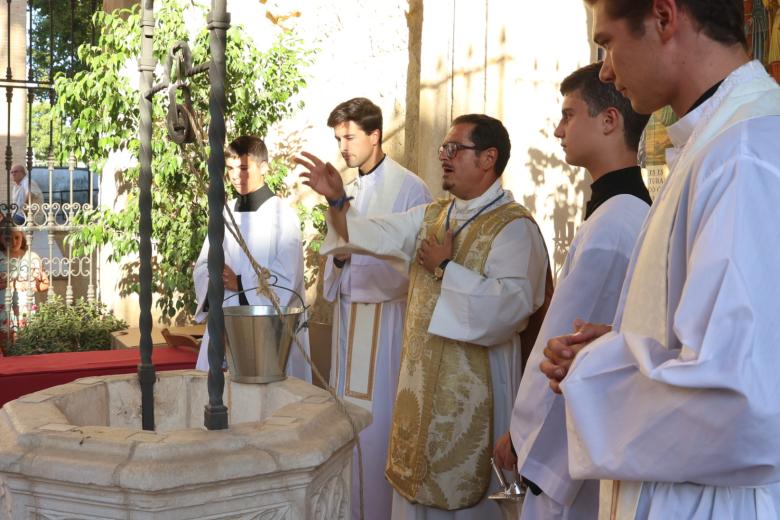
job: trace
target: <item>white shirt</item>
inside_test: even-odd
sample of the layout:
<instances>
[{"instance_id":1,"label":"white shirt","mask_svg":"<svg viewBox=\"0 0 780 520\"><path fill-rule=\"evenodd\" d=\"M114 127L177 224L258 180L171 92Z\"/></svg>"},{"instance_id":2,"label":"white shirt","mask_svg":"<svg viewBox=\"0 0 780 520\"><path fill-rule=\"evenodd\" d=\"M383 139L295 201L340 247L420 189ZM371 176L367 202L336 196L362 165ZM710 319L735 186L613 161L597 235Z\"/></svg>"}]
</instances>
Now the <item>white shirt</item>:
<instances>
[{"instance_id":1,"label":"white shirt","mask_svg":"<svg viewBox=\"0 0 780 520\"><path fill-rule=\"evenodd\" d=\"M523 376L514 406L511 427L512 442L517 452L519 473L535 483L561 506L570 506L583 482L571 479L568 466L566 431L563 398L551 391L547 379L538 367L544 357L543 351L551 337L572 333L572 322L578 318L595 323L612 323L631 254L649 208L647 203L633 195L623 194L612 197L601 205L579 229L572 242L536 343L529 358L528 369Z\"/></svg>"},{"instance_id":2,"label":"white shirt","mask_svg":"<svg viewBox=\"0 0 780 520\"><path fill-rule=\"evenodd\" d=\"M277 284L287 290L273 288L279 299L280 306L301 306L300 300L290 290L296 291L303 297L304 293L302 245L299 221L294 211L280 197L272 196L254 212L232 212L236 200L229 201L222 213L227 224L231 222L227 212L231 210L250 251L259 265L268 269L277 279ZM258 278L246 255L231 234L226 229L223 244L225 265L230 266L235 274L241 276L244 293L250 305L270 305L269 300L254 290L258 285ZM208 268L207 264L209 245L207 238L193 270L198 308L194 318L200 322L206 319L208 313L202 309L206 300L208 285ZM293 367L292 375L310 381L310 370L293 344L288 368ZM208 334L204 334L196 368L203 370L208 370L207 348L208 344ZM239 305L238 293L225 288L223 307ZM305 330L298 336L305 350L309 348Z\"/></svg>"},{"instance_id":3,"label":"white shirt","mask_svg":"<svg viewBox=\"0 0 780 520\"><path fill-rule=\"evenodd\" d=\"M626 312L641 316L644 309L625 306L632 283L653 284L665 281L644 279L632 259L613 331L582 350L562 387L566 400L570 469L573 477L644 481L638 519L647 517L650 505L656 513L673 510L679 518L744 518L757 517L776 518L780 473L780 348L780 332L777 303L780 286L780 155L780 116L767 115L740 122L716 135L695 158L690 169L680 170L680 157L686 147L697 145L695 135L722 103L740 104L731 92L767 79L762 66L754 61L731 74L715 95L669 130L675 149L671 154L672 172L655 204L644 230L653 229L657 206L676 175L685 183L674 217L666 260L669 312L666 344L634 329L654 324L625 326ZM780 98L776 85L768 87L772 104L763 109L780 115Z\"/></svg>"},{"instance_id":4,"label":"white shirt","mask_svg":"<svg viewBox=\"0 0 780 520\"><path fill-rule=\"evenodd\" d=\"M345 187L347 194L355 199L349 205L360 215L371 216L402 212L419 205L430 202L431 196L424 182L386 155L384 160L372 173L359 177ZM339 293L349 296L351 301L365 303L377 303L396 300L405 301L408 283L408 273L395 270L388 263L369 255L354 254L341 270L333 266L333 258L329 257L325 267L324 294L329 301L334 301Z\"/></svg>"}]
</instances>

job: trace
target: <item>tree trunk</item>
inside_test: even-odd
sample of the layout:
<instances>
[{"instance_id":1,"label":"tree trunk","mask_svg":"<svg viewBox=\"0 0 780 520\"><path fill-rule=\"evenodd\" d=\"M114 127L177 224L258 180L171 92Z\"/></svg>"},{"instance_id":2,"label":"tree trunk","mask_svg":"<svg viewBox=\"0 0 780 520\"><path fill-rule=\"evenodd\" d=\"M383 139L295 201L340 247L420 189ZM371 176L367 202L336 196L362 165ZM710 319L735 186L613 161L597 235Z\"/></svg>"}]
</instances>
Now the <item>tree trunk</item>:
<instances>
[{"instance_id":1,"label":"tree trunk","mask_svg":"<svg viewBox=\"0 0 780 520\"><path fill-rule=\"evenodd\" d=\"M139 0L103 0L103 10L107 12L122 8L128 8L139 3Z\"/></svg>"}]
</instances>

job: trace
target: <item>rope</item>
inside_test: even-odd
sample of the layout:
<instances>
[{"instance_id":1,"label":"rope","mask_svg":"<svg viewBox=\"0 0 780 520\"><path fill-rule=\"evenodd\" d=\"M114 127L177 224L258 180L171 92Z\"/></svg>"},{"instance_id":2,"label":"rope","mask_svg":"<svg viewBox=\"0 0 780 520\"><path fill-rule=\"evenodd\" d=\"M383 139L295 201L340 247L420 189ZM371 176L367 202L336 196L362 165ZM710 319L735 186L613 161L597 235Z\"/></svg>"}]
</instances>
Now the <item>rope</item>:
<instances>
[{"instance_id":1,"label":"rope","mask_svg":"<svg viewBox=\"0 0 780 520\"><path fill-rule=\"evenodd\" d=\"M364 488L362 448L360 443L359 432L355 423L347 411L345 402L338 396L336 391L324 378L312 361L310 357L298 340L297 334L288 329L298 350L312 370L317 379L335 400L337 407L349 421L352 431L352 439L357 447L358 461L359 497L360 507L360 520L364 520ZM230 222L225 221L225 226L247 257L258 279L257 293L269 299L278 315L282 315L278 297L267 281L273 276L269 270L259 264L251 253L237 224L232 211L228 209L227 213ZM305 304L301 295L295 291L291 291L297 295ZM305 322L299 329L306 327Z\"/></svg>"}]
</instances>

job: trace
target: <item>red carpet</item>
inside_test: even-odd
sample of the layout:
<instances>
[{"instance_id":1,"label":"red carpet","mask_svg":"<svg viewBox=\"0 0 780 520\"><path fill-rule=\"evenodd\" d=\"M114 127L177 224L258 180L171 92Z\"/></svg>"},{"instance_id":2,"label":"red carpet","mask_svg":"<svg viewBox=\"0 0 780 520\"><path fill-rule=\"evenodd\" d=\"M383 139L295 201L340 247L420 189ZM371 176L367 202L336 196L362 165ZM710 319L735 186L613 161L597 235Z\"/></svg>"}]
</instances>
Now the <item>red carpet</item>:
<instances>
[{"instance_id":1,"label":"red carpet","mask_svg":"<svg viewBox=\"0 0 780 520\"><path fill-rule=\"evenodd\" d=\"M140 360L139 349L128 349L99 351L43 354L26 356L0 357L0 406L23 395L54 386L70 382L76 379L84 377L117 374L135 373ZM198 354L194 350L183 348L155 347L151 358L157 371L189 369L194 369Z\"/></svg>"}]
</instances>

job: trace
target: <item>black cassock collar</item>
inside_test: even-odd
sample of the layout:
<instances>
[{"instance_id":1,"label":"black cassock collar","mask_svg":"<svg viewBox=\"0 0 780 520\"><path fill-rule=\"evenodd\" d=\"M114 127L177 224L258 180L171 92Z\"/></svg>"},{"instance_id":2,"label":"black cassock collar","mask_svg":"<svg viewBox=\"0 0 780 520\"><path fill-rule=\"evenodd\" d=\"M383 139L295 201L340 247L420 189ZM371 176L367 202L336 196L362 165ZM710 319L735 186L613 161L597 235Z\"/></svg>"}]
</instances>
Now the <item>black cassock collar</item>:
<instances>
[{"instance_id":1,"label":"black cassock collar","mask_svg":"<svg viewBox=\"0 0 780 520\"><path fill-rule=\"evenodd\" d=\"M239 212L252 212L257 210L264 203L269 199L275 195L265 183L263 186L254 191L244 195L239 194L234 206L234 211Z\"/></svg>"},{"instance_id":2,"label":"black cassock collar","mask_svg":"<svg viewBox=\"0 0 780 520\"><path fill-rule=\"evenodd\" d=\"M591 189L592 193L591 198L586 205L585 219L589 218L597 208L613 196L624 194L634 195L644 201L649 205L652 205L652 200L641 176L641 170L639 166L634 166L618 170L607 173L591 184Z\"/></svg>"}]
</instances>

